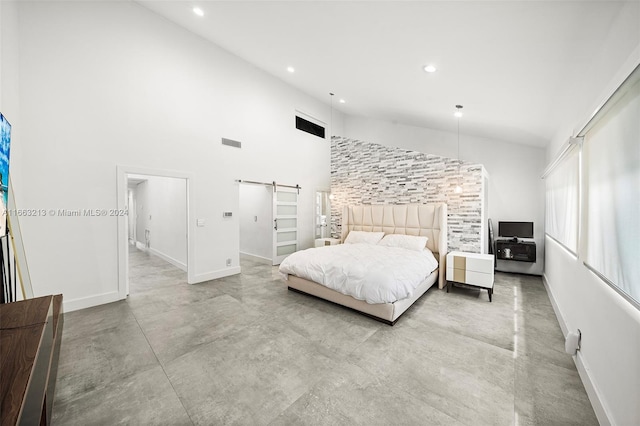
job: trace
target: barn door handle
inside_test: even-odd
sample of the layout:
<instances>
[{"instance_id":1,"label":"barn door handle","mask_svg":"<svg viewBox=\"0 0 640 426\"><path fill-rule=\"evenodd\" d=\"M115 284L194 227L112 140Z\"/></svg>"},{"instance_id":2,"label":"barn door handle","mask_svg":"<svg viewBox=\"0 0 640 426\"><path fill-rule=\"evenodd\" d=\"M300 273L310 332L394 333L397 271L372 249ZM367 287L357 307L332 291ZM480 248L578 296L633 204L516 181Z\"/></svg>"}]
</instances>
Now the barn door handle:
<instances>
[{"instance_id":1,"label":"barn door handle","mask_svg":"<svg viewBox=\"0 0 640 426\"><path fill-rule=\"evenodd\" d=\"M274 230L276 230L277 232L278 228L277 219L274 219Z\"/></svg>"}]
</instances>

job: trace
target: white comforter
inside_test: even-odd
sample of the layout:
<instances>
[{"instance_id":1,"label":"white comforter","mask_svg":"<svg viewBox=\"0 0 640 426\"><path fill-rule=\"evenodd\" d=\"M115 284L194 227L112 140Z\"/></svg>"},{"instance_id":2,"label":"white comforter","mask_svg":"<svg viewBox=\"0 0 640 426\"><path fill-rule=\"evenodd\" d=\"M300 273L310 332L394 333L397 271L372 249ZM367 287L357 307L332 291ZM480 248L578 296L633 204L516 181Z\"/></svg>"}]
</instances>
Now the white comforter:
<instances>
[{"instance_id":1,"label":"white comforter","mask_svg":"<svg viewBox=\"0 0 640 426\"><path fill-rule=\"evenodd\" d=\"M383 303L391 303L411 296L415 288L439 266L433 254L427 249L421 252L407 249L366 244L342 244L308 249L291 254L281 264L279 270L287 278L289 274L315 282L342 293L372 304Z\"/></svg>"}]
</instances>

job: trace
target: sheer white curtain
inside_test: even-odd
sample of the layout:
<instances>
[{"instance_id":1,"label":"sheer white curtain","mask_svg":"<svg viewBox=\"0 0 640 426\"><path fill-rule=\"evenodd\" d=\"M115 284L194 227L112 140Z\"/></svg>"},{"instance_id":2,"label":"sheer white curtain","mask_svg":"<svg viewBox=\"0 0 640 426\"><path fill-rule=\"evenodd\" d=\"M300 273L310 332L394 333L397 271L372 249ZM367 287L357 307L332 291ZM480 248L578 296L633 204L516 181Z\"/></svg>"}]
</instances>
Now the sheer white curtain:
<instances>
[{"instance_id":1,"label":"sheer white curtain","mask_svg":"<svg viewBox=\"0 0 640 426\"><path fill-rule=\"evenodd\" d=\"M584 151L585 191L585 234L586 240L583 246L583 257L585 264L628 296L635 300L636 306L640 306L640 81L637 81L585 135Z\"/></svg>"},{"instance_id":2,"label":"sheer white curtain","mask_svg":"<svg viewBox=\"0 0 640 426\"><path fill-rule=\"evenodd\" d=\"M565 157L545 178L546 188L546 201L545 232L551 237L573 253L577 255L578 247L579 211L579 149L575 144Z\"/></svg>"}]
</instances>

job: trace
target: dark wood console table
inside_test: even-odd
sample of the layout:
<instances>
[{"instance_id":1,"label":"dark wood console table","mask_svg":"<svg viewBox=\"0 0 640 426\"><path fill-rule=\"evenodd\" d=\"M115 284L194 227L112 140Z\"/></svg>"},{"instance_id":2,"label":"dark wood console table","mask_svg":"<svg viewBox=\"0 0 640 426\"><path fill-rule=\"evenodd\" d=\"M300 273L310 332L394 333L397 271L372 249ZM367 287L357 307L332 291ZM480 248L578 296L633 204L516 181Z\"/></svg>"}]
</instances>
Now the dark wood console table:
<instances>
[{"instance_id":1,"label":"dark wood console table","mask_svg":"<svg viewBox=\"0 0 640 426\"><path fill-rule=\"evenodd\" d=\"M500 240L496 240L496 260L503 260L527 262L536 262L536 243L532 241L524 241L520 240L516 241L510 240Z\"/></svg>"},{"instance_id":2,"label":"dark wood console table","mask_svg":"<svg viewBox=\"0 0 640 426\"><path fill-rule=\"evenodd\" d=\"M42 297L0 305L0 409L2 426L27 425L50 425L63 324L62 295Z\"/></svg>"}]
</instances>

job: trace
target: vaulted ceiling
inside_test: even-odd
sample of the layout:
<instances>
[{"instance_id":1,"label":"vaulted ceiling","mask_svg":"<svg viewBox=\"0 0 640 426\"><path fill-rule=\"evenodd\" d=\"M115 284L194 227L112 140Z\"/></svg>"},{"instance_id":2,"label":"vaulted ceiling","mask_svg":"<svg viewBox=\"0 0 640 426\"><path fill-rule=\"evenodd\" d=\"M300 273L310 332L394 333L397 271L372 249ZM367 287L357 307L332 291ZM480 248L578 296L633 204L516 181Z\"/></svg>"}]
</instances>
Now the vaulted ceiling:
<instances>
[{"instance_id":1,"label":"vaulted ceiling","mask_svg":"<svg viewBox=\"0 0 640 426\"><path fill-rule=\"evenodd\" d=\"M287 1L196 1L138 1L144 6L240 57L317 99L330 103L329 91L335 93L333 107L347 114L449 131L455 131L454 111L456 103L464 106L464 132L477 136L544 147L555 133L576 90L580 90L583 71L593 66L615 20L622 9L622 2L608 1ZM426 73L423 68L427 65L436 66L436 73ZM205 16L194 15L193 7L199 7ZM292 74L287 67L296 68Z\"/></svg>"}]
</instances>

